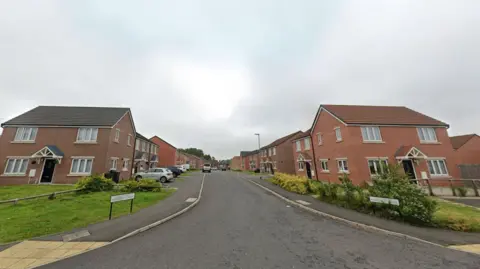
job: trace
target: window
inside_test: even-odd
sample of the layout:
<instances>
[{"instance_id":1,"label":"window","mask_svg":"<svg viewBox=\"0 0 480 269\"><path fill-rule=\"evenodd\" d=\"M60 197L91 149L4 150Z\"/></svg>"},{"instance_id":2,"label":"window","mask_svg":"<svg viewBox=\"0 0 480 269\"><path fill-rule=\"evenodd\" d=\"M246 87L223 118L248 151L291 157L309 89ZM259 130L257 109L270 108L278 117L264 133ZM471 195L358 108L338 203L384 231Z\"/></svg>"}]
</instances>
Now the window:
<instances>
[{"instance_id":1,"label":"window","mask_svg":"<svg viewBox=\"0 0 480 269\"><path fill-rule=\"evenodd\" d=\"M305 150L309 150L310 148L310 141L308 137L304 139Z\"/></svg>"},{"instance_id":2,"label":"window","mask_svg":"<svg viewBox=\"0 0 480 269\"><path fill-rule=\"evenodd\" d=\"M118 143L119 141L120 133L120 129L116 129L116 131L114 141Z\"/></svg>"},{"instance_id":3,"label":"window","mask_svg":"<svg viewBox=\"0 0 480 269\"><path fill-rule=\"evenodd\" d=\"M437 142L437 139L436 134L434 128L427 128L423 127L425 128L417 128L418 133L420 141L423 142Z\"/></svg>"},{"instance_id":4,"label":"window","mask_svg":"<svg viewBox=\"0 0 480 269\"><path fill-rule=\"evenodd\" d=\"M378 175L386 169L388 169L388 160L384 159L369 159L368 162L368 164L371 176L372 175Z\"/></svg>"},{"instance_id":5,"label":"window","mask_svg":"<svg viewBox=\"0 0 480 269\"><path fill-rule=\"evenodd\" d=\"M340 159L342 160L337 160L338 167L338 171L341 173L346 173L350 172L348 170L348 161L345 159Z\"/></svg>"},{"instance_id":6,"label":"window","mask_svg":"<svg viewBox=\"0 0 480 269\"><path fill-rule=\"evenodd\" d=\"M113 170L117 170L117 166L118 158L114 157L112 158L111 159L111 168L109 169Z\"/></svg>"},{"instance_id":7,"label":"window","mask_svg":"<svg viewBox=\"0 0 480 269\"><path fill-rule=\"evenodd\" d=\"M147 151L147 143L145 141L141 141L142 145L142 151L145 152Z\"/></svg>"},{"instance_id":8,"label":"window","mask_svg":"<svg viewBox=\"0 0 480 269\"><path fill-rule=\"evenodd\" d=\"M428 166L430 174L430 175L435 176L448 176L448 173L445 162L443 159L436 159L432 160L428 160Z\"/></svg>"},{"instance_id":9,"label":"window","mask_svg":"<svg viewBox=\"0 0 480 269\"><path fill-rule=\"evenodd\" d=\"M97 140L98 128L80 128L78 129L77 138L77 142L96 142Z\"/></svg>"},{"instance_id":10,"label":"window","mask_svg":"<svg viewBox=\"0 0 480 269\"><path fill-rule=\"evenodd\" d=\"M277 169L276 161L274 161L273 164L273 169Z\"/></svg>"},{"instance_id":11,"label":"window","mask_svg":"<svg viewBox=\"0 0 480 269\"><path fill-rule=\"evenodd\" d=\"M156 155L157 155L158 149L158 147L154 145L153 148L153 154Z\"/></svg>"},{"instance_id":12,"label":"window","mask_svg":"<svg viewBox=\"0 0 480 269\"><path fill-rule=\"evenodd\" d=\"M382 141L382 140L379 127L375 126L369 126L367 127L361 127L362 137L363 137L363 141Z\"/></svg>"},{"instance_id":13,"label":"window","mask_svg":"<svg viewBox=\"0 0 480 269\"><path fill-rule=\"evenodd\" d=\"M34 142L35 140L38 129L39 128L27 127L19 127L21 128L17 128L16 134L14 140L15 141L30 142Z\"/></svg>"},{"instance_id":14,"label":"window","mask_svg":"<svg viewBox=\"0 0 480 269\"><path fill-rule=\"evenodd\" d=\"M12 159L7 159L7 161L4 173L6 175L22 175L26 174L26 172L29 160L28 158L10 158Z\"/></svg>"},{"instance_id":15,"label":"window","mask_svg":"<svg viewBox=\"0 0 480 269\"><path fill-rule=\"evenodd\" d=\"M337 141L342 141L342 137L340 128L338 127L336 128L335 129L336 141L339 142Z\"/></svg>"},{"instance_id":16,"label":"window","mask_svg":"<svg viewBox=\"0 0 480 269\"><path fill-rule=\"evenodd\" d=\"M130 146L131 146L131 141L132 135L128 135L127 140L127 145Z\"/></svg>"},{"instance_id":17,"label":"window","mask_svg":"<svg viewBox=\"0 0 480 269\"><path fill-rule=\"evenodd\" d=\"M320 133L317 134L317 139L318 145L322 145L323 141L322 140L322 134Z\"/></svg>"},{"instance_id":18,"label":"window","mask_svg":"<svg viewBox=\"0 0 480 269\"><path fill-rule=\"evenodd\" d=\"M122 169L123 171L127 171L129 167L129 159L124 159L123 162Z\"/></svg>"},{"instance_id":19,"label":"window","mask_svg":"<svg viewBox=\"0 0 480 269\"><path fill-rule=\"evenodd\" d=\"M272 149L270 148L269 147L268 152L269 156L272 156Z\"/></svg>"},{"instance_id":20,"label":"window","mask_svg":"<svg viewBox=\"0 0 480 269\"><path fill-rule=\"evenodd\" d=\"M321 168L323 172L329 172L328 164L328 160L326 159L321 160L323 159L320 160L321 164Z\"/></svg>"},{"instance_id":21,"label":"window","mask_svg":"<svg viewBox=\"0 0 480 269\"><path fill-rule=\"evenodd\" d=\"M276 147L274 147L273 150L273 155L276 155Z\"/></svg>"},{"instance_id":22,"label":"window","mask_svg":"<svg viewBox=\"0 0 480 269\"><path fill-rule=\"evenodd\" d=\"M296 142L296 150L297 152L301 151L301 141L299 140L297 141Z\"/></svg>"},{"instance_id":23,"label":"window","mask_svg":"<svg viewBox=\"0 0 480 269\"><path fill-rule=\"evenodd\" d=\"M302 162L298 162L299 169L297 170L302 171L304 170L304 162L300 161Z\"/></svg>"},{"instance_id":24,"label":"window","mask_svg":"<svg viewBox=\"0 0 480 269\"><path fill-rule=\"evenodd\" d=\"M72 165L71 167L70 174L76 174L87 175L91 174L93 159L94 158L74 158L72 161Z\"/></svg>"},{"instance_id":25,"label":"window","mask_svg":"<svg viewBox=\"0 0 480 269\"><path fill-rule=\"evenodd\" d=\"M140 142L137 138L135 148L138 152L140 149Z\"/></svg>"}]
</instances>

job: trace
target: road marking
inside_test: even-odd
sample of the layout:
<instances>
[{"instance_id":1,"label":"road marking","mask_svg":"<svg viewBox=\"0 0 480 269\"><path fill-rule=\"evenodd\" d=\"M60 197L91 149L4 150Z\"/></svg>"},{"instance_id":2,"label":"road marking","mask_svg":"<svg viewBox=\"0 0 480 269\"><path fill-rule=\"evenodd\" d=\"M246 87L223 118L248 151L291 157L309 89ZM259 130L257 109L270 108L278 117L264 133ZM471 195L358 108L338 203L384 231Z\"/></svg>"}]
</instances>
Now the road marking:
<instances>
[{"instance_id":1,"label":"road marking","mask_svg":"<svg viewBox=\"0 0 480 269\"><path fill-rule=\"evenodd\" d=\"M301 200L296 200L296 202L301 204L304 205L310 205L311 203Z\"/></svg>"},{"instance_id":2,"label":"road marking","mask_svg":"<svg viewBox=\"0 0 480 269\"><path fill-rule=\"evenodd\" d=\"M190 203L194 202L198 199L196 198L189 198L184 202Z\"/></svg>"}]
</instances>

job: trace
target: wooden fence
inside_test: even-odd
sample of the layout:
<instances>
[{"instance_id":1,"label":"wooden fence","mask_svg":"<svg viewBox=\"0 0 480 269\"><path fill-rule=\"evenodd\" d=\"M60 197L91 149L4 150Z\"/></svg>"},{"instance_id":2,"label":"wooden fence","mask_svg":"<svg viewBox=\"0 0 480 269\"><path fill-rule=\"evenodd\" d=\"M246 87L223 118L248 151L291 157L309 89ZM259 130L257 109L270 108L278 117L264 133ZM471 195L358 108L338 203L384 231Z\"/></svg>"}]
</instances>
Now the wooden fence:
<instances>
[{"instance_id":1,"label":"wooden fence","mask_svg":"<svg viewBox=\"0 0 480 269\"><path fill-rule=\"evenodd\" d=\"M54 193L49 193L32 196L20 198L16 198L7 200L0 201L0 204L4 204L11 203L16 204L20 201L35 199L44 197L48 197L49 199L53 199L58 195L76 192L82 190L82 188L79 189L69 190L53 192Z\"/></svg>"},{"instance_id":2,"label":"wooden fence","mask_svg":"<svg viewBox=\"0 0 480 269\"><path fill-rule=\"evenodd\" d=\"M480 195L479 191L480 187L480 179L412 179L411 181L416 183L421 186L427 186L429 195L433 196L436 195L433 188L445 188L445 186L451 190L452 196L458 196L456 189L460 187L466 188L467 192L467 196L471 196L473 195L479 197ZM468 190L472 191L472 195L468 195Z\"/></svg>"}]
</instances>

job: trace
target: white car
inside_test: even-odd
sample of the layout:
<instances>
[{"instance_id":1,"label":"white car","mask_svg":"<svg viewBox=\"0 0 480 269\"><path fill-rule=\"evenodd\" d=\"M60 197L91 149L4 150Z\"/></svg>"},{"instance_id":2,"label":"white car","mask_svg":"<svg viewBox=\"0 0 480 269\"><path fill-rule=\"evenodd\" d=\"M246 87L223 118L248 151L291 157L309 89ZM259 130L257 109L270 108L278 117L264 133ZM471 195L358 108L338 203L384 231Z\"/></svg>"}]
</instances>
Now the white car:
<instances>
[{"instance_id":1,"label":"white car","mask_svg":"<svg viewBox=\"0 0 480 269\"><path fill-rule=\"evenodd\" d=\"M183 172L186 172L187 170L185 166L183 165L177 165L175 166Z\"/></svg>"},{"instance_id":2,"label":"white car","mask_svg":"<svg viewBox=\"0 0 480 269\"><path fill-rule=\"evenodd\" d=\"M202 172L205 172L203 173L207 172L211 173L211 164L204 164L202 170Z\"/></svg>"},{"instance_id":3,"label":"white car","mask_svg":"<svg viewBox=\"0 0 480 269\"><path fill-rule=\"evenodd\" d=\"M166 168L152 168L145 172L139 172L134 175L135 180L139 180L143 178L148 179L146 178L151 178L161 182L162 183L164 183L168 181L172 181L174 177L172 171Z\"/></svg>"}]
</instances>

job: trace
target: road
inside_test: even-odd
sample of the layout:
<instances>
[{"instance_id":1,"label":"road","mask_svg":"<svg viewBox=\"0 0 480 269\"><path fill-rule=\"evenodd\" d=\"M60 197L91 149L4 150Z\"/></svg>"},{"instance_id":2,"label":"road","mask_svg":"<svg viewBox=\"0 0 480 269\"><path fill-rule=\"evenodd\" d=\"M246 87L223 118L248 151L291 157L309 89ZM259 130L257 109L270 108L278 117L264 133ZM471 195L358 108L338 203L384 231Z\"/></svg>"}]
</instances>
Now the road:
<instances>
[{"instance_id":1,"label":"road","mask_svg":"<svg viewBox=\"0 0 480 269\"><path fill-rule=\"evenodd\" d=\"M220 268L356 268L456 268L480 268L480 256L380 234L356 229L338 222L323 218L290 206L252 184L237 177L237 173L217 171L206 176L202 199L196 207L175 219L151 230L111 245L40 268L182 268L203 268L207 269Z\"/></svg>"}]
</instances>

